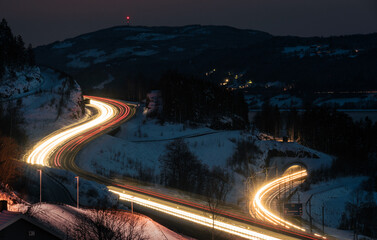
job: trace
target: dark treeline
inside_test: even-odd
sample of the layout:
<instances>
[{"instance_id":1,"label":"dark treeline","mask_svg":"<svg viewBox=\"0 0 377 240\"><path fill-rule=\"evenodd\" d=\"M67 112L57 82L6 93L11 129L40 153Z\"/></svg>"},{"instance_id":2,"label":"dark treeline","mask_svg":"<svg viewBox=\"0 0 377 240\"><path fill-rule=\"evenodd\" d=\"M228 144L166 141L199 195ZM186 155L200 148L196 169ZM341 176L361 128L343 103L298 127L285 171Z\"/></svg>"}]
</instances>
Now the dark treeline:
<instances>
[{"instance_id":1,"label":"dark treeline","mask_svg":"<svg viewBox=\"0 0 377 240\"><path fill-rule=\"evenodd\" d=\"M281 137L283 129L287 133L288 137L295 140L304 145L317 150L336 156L336 159L333 163L333 168L330 172L334 177L340 175L363 175L374 176L377 169L377 161L376 157L377 149L377 123L373 123L367 118L361 121L354 122L349 116L342 112L323 107L317 107L309 108L300 113L293 109L292 111L282 113L277 108L270 106L268 103L263 106L263 110L256 115L254 121L257 127L262 131L276 137Z\"/></svg>"},{"instance_id":2,"label":"dark treeline","mask_svg":"<svg viewBox=\"0 0 377 240\"><path fill-rule=\"evenodd\" d=\"M231 175L227 170L220 167L213 167L211 170L207 165L202 163L190 150L186 142L182 139L177 139L167 145L165 154L160 157L159 160L161 172L160 183L167 186L194 193L201 194L205 196L212 195L217 195L212 191L216 190L210 186L222 186L228 189L232 186L233 179ZM226 196L221 196L222 202Z\"/></svg>"},{"instance_id":3,"label":"dark treeline","mask_svg":"<svg viewBox=\"0 0 377 240\"><path fill-rule=\"evenodd\" d=\"M25 48L25 44L21 36L14 36L6 20L4 18L0 24L0 79L5 72L5 68L7 67L11 69L23 68L26 65L31 65L31 66L35 65L35 60L33 51L31 45Z\"/></svg>"},{"instance_id":4,"label":"dark treeline","mask_svg":"<svg viewBox=\"0 0 377 240\"><path fill-rule=\"evenodd\" d=\"M128 101L134 101L141 102L145 97L148 91L150 85L151 79L146 78L144 74L138 73L134 75L123 72L113 72L111 76L115 79L114 82L105 85L103 89L92 88L92 83L89 84L80 82L80 85L83 89L84 94L91 95L99 95L105 97L127 100ZM101 80L110 78L107 72L101 74L95 73L89 73L85 73L85 77L89 79L102 79ZM75 77L75 79L79 79L83 77L84 74ZM123 79L120 81L115 81L118 79Z\"/></svg>"},{"instance_id":5,"label":"dark treeline","mask_svg":"<svg viewBox=\"0 0 377 240\"><path fill-rule=\"evenodd\" d=\"M212 128L243 129L248 125L248 109L243 97L242 93L228 90L217 85L201 79L193 77L188 77L174 72L170 72L163 75L158 83L158 87L161 91L163 102L163 111L160 117L164 120L179 122L183 122L188 121L198 123L210 123Z\"/></svg>"}]
</instances>

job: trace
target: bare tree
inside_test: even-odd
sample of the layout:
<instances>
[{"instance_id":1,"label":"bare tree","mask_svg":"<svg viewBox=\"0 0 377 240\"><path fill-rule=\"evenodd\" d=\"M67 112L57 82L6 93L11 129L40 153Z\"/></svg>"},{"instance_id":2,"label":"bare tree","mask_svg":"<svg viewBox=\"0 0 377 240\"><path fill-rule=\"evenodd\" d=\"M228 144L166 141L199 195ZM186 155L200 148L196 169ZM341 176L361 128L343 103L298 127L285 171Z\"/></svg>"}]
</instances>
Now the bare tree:
<instances>
[{"instance_id":1,"label":"bare tree","mask_svg":"<svg viewBox=\"0 0 377 240\"><path fill-rule=\"evenodd\" d=\"M180 189L181 190L194 192L199 193L201 192L202 188L201 184L203 183L204 179L202 179L207 169L199 160L190 150L186 142L182 139L177 139L166 145L166 153L160 156L159 160L161 172L161 181L164 185Z\"/></svg>"},{"instance_id":2,"label":"bare tree","mask_svg":"<svg viewBox=\"0 0 377 240\"><path fill-rule=\"evenodd\" d=\"M206 185L206 199L208 206L212 219L212 240L214 240L215 221L216 215L219 211L218 209L220 204L225 201L227 195L231 188L233 178L232 180L230 173L220 167L215 166L212 170Z\"/></svg>"},{"instance_id":3,"label":"bare tree","mask_svg":"<svg viewBox=\"0 0 377 240\"><path fill-rule=\"evenodd\" d=\"M83 215L85 214L81 214L73 228L74 238L82 240L96 240L94 239L103 240L144 240L149 239L144 234L144 230L145 224L141 223L141 218L134 214L132 215L128 213L114 210L94 209L89 210L89 214Z\"/></svg>"}]
</instances>

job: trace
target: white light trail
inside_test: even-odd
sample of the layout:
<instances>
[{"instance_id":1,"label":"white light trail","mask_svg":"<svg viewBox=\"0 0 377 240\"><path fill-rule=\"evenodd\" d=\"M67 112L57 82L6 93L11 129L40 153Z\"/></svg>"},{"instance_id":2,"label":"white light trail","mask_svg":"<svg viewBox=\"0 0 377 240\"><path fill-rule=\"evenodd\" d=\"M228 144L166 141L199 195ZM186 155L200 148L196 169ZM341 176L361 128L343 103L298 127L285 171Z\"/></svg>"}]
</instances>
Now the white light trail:
<instances>
[{"instance_id":1,"label":"white light trail","mask_svg":"<svg viewBox=\"0 0 377 240\"><path fill-rule=\"evenodd\" d=\"M212 228L213 226L213 220L212 218L197 214L170 206L145 199L127 194L111 189L110 191L120 196L120 199L135 203L167 214L183 219L205 226ZM221 231L238 236L249 239L258 240L264 239L265 240L275 240L280 239L273 237L260 233L238 226L224 222L219 220L215 220L214 228Z\"/></svg>"},{"instance_id":2,"label":"white light trail","mask_svg":"<svg viewBox=\"0 0 377 240\"><path fill-rule=\"evenodd\" d=\"M70 139L78 136L88 130L111 119L116 114L114 108L110 105L103 102L98 101L91 99L90 104L97 108L99 113L96 118L88 122L78 126L59 133L52 136L41 142L35 147L27 158L27 163L48 166L48 160L51 154L60 146L65 143Z\"/></svg>"},{"instance_id":3,"label":"white light trail","mask_svg":"<svg viewBox=\"0 0 377 240\"><path fill-rule=\"evenodd\" d=\"M307 231L303 228L289 222L277 216L266 208L262 203L264 198L270 196L267 194L271 194L279 188L279 185L283 185L287 183L289 184L291 181L295 181L307 176L307 170L302 170L291 174L284 176L273 181L265 185L258 190L254 197L253 206L256 211L257 215L263 219L268 221L276 225L280 225L284 226L288 228L292 227L302 231Z\"/></svg>"},{"instance_id":4,"label":"white light trail","mask_svg":"<svg viewBox=\"0 0 377 240\"><path fill-rule=\"evenodd\" d=\"M253 207L258 217L271 223L275 225L280 225L285 227L289 229L294 228L304 232L307 230L303 228L281 218L276 215L267 208L264 203L269 201L280 193L280 188L284 191L289 188L284 186L285 184L289 184L296 181L306 178L308 174L306 170L299 170L284 176L268 183L259 189L255 195L253 201ZM326 237L316 233L314 235L323 239L327 239Z\"/></svg>"}]
</instances>

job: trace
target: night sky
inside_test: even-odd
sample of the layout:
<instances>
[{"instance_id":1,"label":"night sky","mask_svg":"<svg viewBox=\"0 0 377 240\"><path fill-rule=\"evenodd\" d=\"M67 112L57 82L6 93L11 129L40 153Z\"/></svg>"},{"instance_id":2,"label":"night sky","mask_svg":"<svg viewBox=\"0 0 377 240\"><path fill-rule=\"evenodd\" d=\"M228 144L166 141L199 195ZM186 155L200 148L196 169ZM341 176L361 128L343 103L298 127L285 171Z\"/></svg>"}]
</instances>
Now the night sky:
<instances>
[{"instance_id":1,"label":"night sky","mask_svg":"<svg viewBox=\"0 0 377 240\"><path fill-rule=\"evenodd\" d=\"M0 0L0 18L5 17L15 34L21 34L26 42L31 43L35 46L61 40L81 34L117 25L122 25L127 14L132 17L132 25L163 26L179 26L192 24L215 25L226 25L243 28L265 31L275 35L322 36L377 32L377 0L159 0L64 0Z\"/></svg>"}]
</instances>

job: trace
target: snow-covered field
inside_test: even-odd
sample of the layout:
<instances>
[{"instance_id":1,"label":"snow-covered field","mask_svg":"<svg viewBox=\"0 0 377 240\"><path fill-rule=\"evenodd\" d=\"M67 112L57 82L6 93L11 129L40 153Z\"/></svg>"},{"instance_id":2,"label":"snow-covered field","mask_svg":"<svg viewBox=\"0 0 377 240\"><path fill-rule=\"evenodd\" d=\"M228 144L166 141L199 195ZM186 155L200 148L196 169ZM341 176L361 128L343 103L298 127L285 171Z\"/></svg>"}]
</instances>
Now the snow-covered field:
<instances>
[{"instance_id":1,"label":"snow-covered field","mask_svg":"<svg viewBox=\"0 0 377 240\"><path fill-rule=\"evenodd\" d=\"M377 101L377 93L366 93L364 94L360 94L355 97L349 97L345 96L339 97L331 95L330 94L325 97L318 97L313 101L313 105L318 106L326 106L338 108L342 109L361 109L365 108L369 109L374 107ZM289 108L303 109L304 107L303 99L299 97L293 95L287 94L280 94L270 98L269 101L270 105L279 107L281 109L291 109ZM245 100L248 104L250 109L261 109L262 106L265 100L262 95L258 94L249 94L245 96ZM277 82L273 82L276 84L268 83L265 85L274 86L283 83Z\"/></svg>"},{"instance_id":2,"label":"snow-covered field","mask_svg":"<svg viewBox=\"0 0 377 240\"><path fill-rule=\"evenodd\" d=\"M150 56L158 53L158 51L151 49L144 49L138 45L133 47L127 47L115 49L110 52L106 53L105 51L96 49L91 49L80 52L75 54L70 54L66 57L71 60L65 65L71 68L78 68L76 69L86 68L94 64L102 63L116 58L130 56Z\"/></svg>"},{"instance_id":3,"label":"snow-covered field","mask_svg":"<svg viewBox=\"0 0 377 240\"><path fill-rule=\"evenodd\" d=\"M377 102L377 94L373 93L369 94L365 94L364 96L357 97L343 98L319 98L314 101L314 104L320 106L324 105L337 106L341 108L347 106L347 104L354 104L357 106L363 107L367 107L372 103L373 103Z\"/></svg>"},{"instance_id":4,"label":"snow-covered field","mask_svg":"<svg viewBox=\"0 0 377 240\"><path fill-rule=\"evenodd\" d=\"M309 203L308 201L311 197L311 214L313 218L313 224L322 230L322 207L324 208L325 218L325 230L327 233L340 239L347 239L351 240L354 239L353 232L340 230L337 229L340 225L345 208L347 203L354 203L356 199L356 192L362 182L368 178L360 176L361 177L346 177L334 179L329 181L312 184L309 191L299 191L300 196L304 207L304 212L303 217L309 221ZM376 198L377 194L373 197Z\"/></svg>"},{"instance_id":5,"label":"snow-covered field","mask_svg":"<svg viewBox=\"0 0 377 240\"><path fill-rule=\"evenodd\" d=\"M153 121L148 121L143 124L143 115L139 111L135 118L121 126L120 132L114 136L106 135L97 139L92 142L80 152L77 158L80 167L97 173L104 174L116 173L118 175L126 175L136 177L140 170L150 171L153 175L158 176L160 172L158 159L165 151L165 146L174 139L179 138L185 138L192 152L204 163L211 167L215 165L225 167L227 159L233 154L234 148L234 144L230 139L240 137L240 131L216 131L205 127L195 128L187 128L182 124L171 124L167 123L162 126Z\"/></svg>"},{"instance_id":6,"label":"snow-covered field","mask_svg":"<svg viewBox=\"0 0 377 240\"><path fill-rule=\"evenodd\" d=\"M314 56L318 56L322 57L327 56L346 56L352 58L356 56L359 51L360 50L348 49L332 48L327 45L313 45L309 46L300 46L288 47L284 47L282 51L283 54L298 56L301 58L308 56L312 57Z\"/></svg>"},{"instance_id":7,"label":"snow-covered field","mask_svg":"<svg viewBox=\"0 0 377 240\"><path fill-rule=\"evenodd\" d=\"M353 201L353 194L357 188L358 188L362 181L366 180L366 177L345 177L325 182L321 182L316 184L311 185L311 190L304 192L300 192L301 198L305 204L311 196L312 210L312 216L314 220L318 225L322 224L322 206L324 206L326 220L325 224L330 227L336 228L339 227L342 215L345 209L346 203ZM306 213L304 217L309 217Z\"/></svg>"},{"instance_id":8,"label":"snow-covered field","mask_svg":"<svg viewBox=\"0 0 377 240\"><path fill-rule=\"evenodd\" d=\"M262 152L255 160L254 165L250 167L256 172L260 172L265 166L269 151L274 150L280 152L291 152L297 157L276 157L271 159L270 166L276 165L281 169L293 161L298 159L303 161L310 168L314 169L331 165L332 157L327 155L302 146L296 143L281 143L274 141L261 141L254 135L248 132L238 131L217 131L204 127L191 128L187 127L183 124L177 124L165 123L163 126L154 120L145 120L140 109L135 117L121 126L120 130L115 136L105 135L88 144L77 156L77 163L82 168L95 173L115 177L120 177L125 176L138 178L141 172L147 173L151 176L150 181L158 182L160 174L159 161L159 157L165 153L166 145L177 138L183 138L188 145L191 152L195 154L201 162L210 167L217 166L231 169L227 165L227 161L234 153L237 145L237 141L243 140L252 141L259 147ZM242 176L234 172L235 182L231 191L228 195L227 202L235 204L239 203L240 199L246 199L245 192L245 187L246 176ZM162 187L158 187L159 191Z\"/></svg>"}]
</instances>

